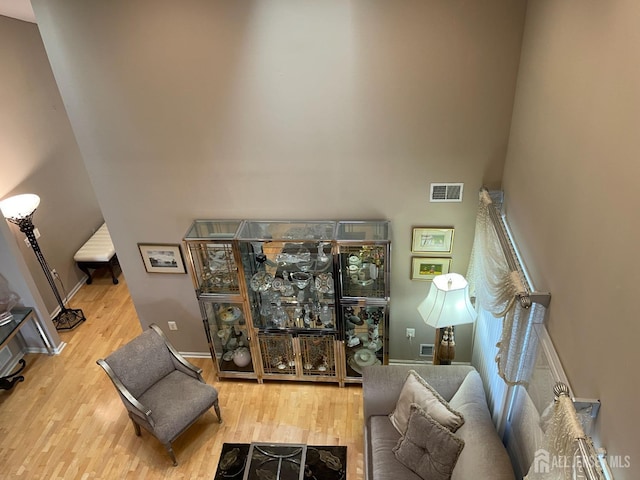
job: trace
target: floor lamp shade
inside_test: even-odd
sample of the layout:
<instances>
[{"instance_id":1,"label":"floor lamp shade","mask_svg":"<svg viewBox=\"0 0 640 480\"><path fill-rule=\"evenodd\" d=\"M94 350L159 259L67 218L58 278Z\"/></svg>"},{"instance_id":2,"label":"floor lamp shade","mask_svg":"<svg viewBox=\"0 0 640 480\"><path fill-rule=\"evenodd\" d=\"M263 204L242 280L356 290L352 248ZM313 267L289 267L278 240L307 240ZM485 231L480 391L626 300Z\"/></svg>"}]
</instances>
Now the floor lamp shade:
<instances>
[{"instance_id":1,"label":"floor lamp shade","mask_svg":"<svg viewBox=\"0 0 640 480\"><path fill-rule=\"evenodd\" d=\"M6 199L0 202L0 209L4 217L13 223L17 223L21 220L31 217L40 203L40 196L33 194L21 194Z\"/></svg>"},{"instance_id":2,"label":"floor lamp shade","mask_svg":"<svg viewBox=\"0 0 640 480\"><path fill-rule=\"evenodd\" d=\"M475 321L477 314L470 301L468 283L463 276L455 273L439 275L433 279L431 287L427 296L420 304L417 309L426 324L436 328L440 328L471 323Z\"/></svg>"}]
</instances>

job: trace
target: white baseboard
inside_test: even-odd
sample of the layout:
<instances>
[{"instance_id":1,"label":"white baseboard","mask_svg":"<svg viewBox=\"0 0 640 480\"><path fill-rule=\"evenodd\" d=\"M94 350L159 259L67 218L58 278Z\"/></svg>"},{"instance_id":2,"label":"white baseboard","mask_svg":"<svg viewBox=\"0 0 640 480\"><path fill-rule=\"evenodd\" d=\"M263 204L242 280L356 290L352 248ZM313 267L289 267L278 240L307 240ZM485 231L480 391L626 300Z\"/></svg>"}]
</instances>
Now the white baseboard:
<instances>
[{"instance_id":1,"label":"white baseboard","mask_svg":"<svg viewBox=\"0 0 640 480\"><path fill-rule=\"evenodd\" d=\"M23 350L25 354L32 354L30 353L39 354L51 354L45 347L27 347ZM61 342L57 347L53 349L52 355L59 355L66 346L68 344L65 342Z\"/></svg>"},{"instance_id":2,"label":"white baseboard","mask_svg":"<svg viewBox=\"0 0 640 480\"><path fill-rule=\"evenodd\" d=\"M86 280L88 279L88 275L84 275L84 276L73 288L63 300L63 303L67 304L72 297L77 293L82 286L86 284ZM50 316L52 321L59 314L61 310L60 306L57 306Z\"/></svg>"},{"instance_id":3,"label":"white baseboard","mask_svg":"<svg viewBox=\"0 0 640 480\"><path fill-rule=\"evenodd\" d=\"M89 277L85 275L74 287L69 294L67 299L64 300L70 299L78 292L80 288L86 284L86 281Z\"/></svg>"},{"instance_id":4,"label":"white baseboard","mask_svg":"<svg viewBox=\"0 0 640 480\"><path fill-rule=\"evenodd\" d=\"M73 297L86 282L88 276L84 275L82 279L78 282L63 300L63 303L67 304L69 300ZM36 347L32 346L30 347L26 347L23 349L24 353L29 354L33 353L38 354L50 354L49 350L45 347ZM59 355L66 346L66 342L61 342L58 346L53 348L52 355ZM58 305L55 310L50 314L50 318L52 322L62 309Z\"/></svg>"},{"instance_id":5,"label":"white baseboard","mask_svg":"<svg viewBox=\"0 0 640 480\"><path fill-rule=\"evenodd\" d=\"M425 360L416 360L394 359L390 359L389 362L390 365L426 365L424 364L430 365L433 361L432 357L425 357ZM470 362L455 362L455 361L450 364L455 365L471 365Z\"/></svg>"},{"instance_id":6,"label":"white baseboard","mask_svg":"<svg viewBox=\"0 0 640 480\"><path fill-rule=\"evenodd\" d=\"M417 360L395 359L389 359L389 364L392 365L415 365L428 364L432 364L432 357L428 356L423 358L425 359Z\"/></svg>"}]
</instances>

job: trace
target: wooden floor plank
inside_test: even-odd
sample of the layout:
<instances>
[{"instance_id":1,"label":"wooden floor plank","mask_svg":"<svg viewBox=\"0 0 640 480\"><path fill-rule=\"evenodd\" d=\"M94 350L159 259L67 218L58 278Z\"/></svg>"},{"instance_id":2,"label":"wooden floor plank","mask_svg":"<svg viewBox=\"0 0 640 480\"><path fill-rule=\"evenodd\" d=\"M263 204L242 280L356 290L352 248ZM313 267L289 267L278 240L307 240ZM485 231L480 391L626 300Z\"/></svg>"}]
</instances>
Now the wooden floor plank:
<instances>
[{"instance_id":1,"label":"wooden floor plank","mask_svg":"<svg viewBox=\"0 0 640 480\"><path fill-rule=\"evenodd\" d=\"M58 356L30 354L26 356L25 381L17 384L10 392L0 391L0 478L37 479L120 479L213 480L223 442L252 442L250 441L342 445L348 446L348 480L363 479L363 452L362 389L355 384L340 388L334 384L323 384L268 381L261 385L254 381L214 380L211 359L189 359L202 369L205 380L219 390L220 405L224 422L218 425L214 412L207 413L173 444L180 464L174 467L161 444L146 432L137 438L120 399L107 376L95 362L139 334L141 328L123 276L118 285L112 285L109 275L96 276L93 284L83 286L71 301L71 308L82 308L88 320L70 332L60 332L67 345Z\"/></svg>"}]
</instances>

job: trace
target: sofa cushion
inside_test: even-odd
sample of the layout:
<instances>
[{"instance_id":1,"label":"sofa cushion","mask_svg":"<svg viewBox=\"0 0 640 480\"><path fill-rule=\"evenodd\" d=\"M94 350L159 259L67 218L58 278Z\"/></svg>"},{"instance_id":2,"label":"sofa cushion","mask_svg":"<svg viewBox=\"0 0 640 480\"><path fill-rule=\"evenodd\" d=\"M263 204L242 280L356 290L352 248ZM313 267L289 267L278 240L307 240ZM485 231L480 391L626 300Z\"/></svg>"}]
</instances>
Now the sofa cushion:
<instances>
[{"instance_id":1,"label":"sofa cushion","mask_svg":"<svg viewBox=\"0 0 640 480\"><path fill-rule=\"evenodd\" d=\"M400 463L396 458L394 454L393 449L398 443L401 437L391 422L388 415L370 416L368 428L370 447L369 453L370 469L369 467L370 480L420 480L419 476Z\"/></svg>"},{"instance_id":2,"label":"sofa cushion","mask_svg":"<svg viewBox=\"0 0 640 480\"><path fill-rule=\"evenodd\" d=\"M494 480L514 480L514 474L509 457L496 431L487 406L485 394L481 378L477 371L473 371L466 376L459 389L450 402L450 406L463 414L466 422L456 433L459 438L465 441L466 446L460 455L457 465L453 472L452 480L467 480L471 478L490 478Z\"/></svg>"},{"instance_id":3,"label":"sofa cushion","mask_svg":"<svg viewBox=\"0 0 640 480\"><path fill-rule=\"evenodd\" d=\"M410 415L406 432L393 450L396 457L400 462L426 480L449 480L459 456L465 445L464 441L455 436L451 431L434 420L426 411L416 404L412 404L410 408Z\"/></svg>"},{"instance_id":4,"label":"sofa cushion","mask_svg":"<svg viewBox=\"0 0 640 480\"><path fill-rule=\"evenodd\" d=\"M163 443L170 442L181 433L181 429L190 424L197 419L212 406L218 397L218 391L208 384L196 381L191 377L177 370L174 370L146 391L139 399L142 404L151 410L151 417L155 423L154 430L156 437Z\"/></svg>"},{"instance_id":5,"label":"sofa cushion","mask_svg":"<svg viewBox=\"0 0 640 480\"><path fill-rule=\"evenodd\" d=\"M407 428L410 412L411 404L415 403L425 410L430 416L442 425L454 432L464 423L464 417L458 412L453 410L445 400L419 375L413 370L409 370L397 402L395 410L389 415L391 422L400 434L404 434Z\"/></svg>"}]
</instances>

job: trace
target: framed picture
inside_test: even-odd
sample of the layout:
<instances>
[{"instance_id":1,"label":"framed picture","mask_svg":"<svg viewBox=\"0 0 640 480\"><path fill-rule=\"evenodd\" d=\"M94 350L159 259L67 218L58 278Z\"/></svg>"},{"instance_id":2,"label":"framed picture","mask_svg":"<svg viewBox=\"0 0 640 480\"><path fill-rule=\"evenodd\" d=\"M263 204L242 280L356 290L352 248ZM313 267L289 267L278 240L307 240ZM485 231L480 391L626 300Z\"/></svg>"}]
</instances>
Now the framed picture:
<instances>
[{"instance_id":1,"label":"framed picture","mask_svg":"<svg viewBox=\"0 0 640 480\"><path fill-rule=\"evenodd\" d=\"M411 280L429 281L432 280L435 276L449 273L451 265L451 258L416 257L412 257Z\"/></svg>"},{"instance_id":2,"label":"framed picture","mask_svg":"<svg viewBox=\"0 0 640 480\"><path fill-rule=\"evenodd\" d=\"M453 245L454 233L454 228L443 228L421 227L413 228L412 243L411 253L426 253L451 254Z\"/></svg>"},{"instance_id":3,"label":"framed picture","mask_svg":"<svg viewBox=\"0 0 640 480\"><path fill-rule=\"evenodd\" d=\"M137 243L146 271L150 273L166 273L185 274L186 272L184 261L181 249L179 244L167 244Z\"/></svg>"}]
</instances>

